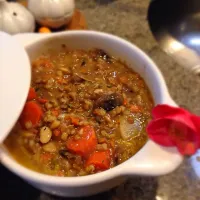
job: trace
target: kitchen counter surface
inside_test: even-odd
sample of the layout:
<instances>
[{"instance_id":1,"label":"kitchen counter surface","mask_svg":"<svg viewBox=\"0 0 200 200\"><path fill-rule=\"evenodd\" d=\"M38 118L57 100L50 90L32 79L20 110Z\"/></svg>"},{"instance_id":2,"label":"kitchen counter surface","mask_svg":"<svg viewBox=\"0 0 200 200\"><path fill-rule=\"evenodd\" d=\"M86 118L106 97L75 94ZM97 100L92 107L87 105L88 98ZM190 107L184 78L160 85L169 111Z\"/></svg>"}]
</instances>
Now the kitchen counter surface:
<instances>
[{"instance_id":1,"label":"kitchen counter surface","mask_svg":"<svg viewBox=\"0 0 200 200\"><path fill-rule=\"evenodd\" d=\"M156 63L162 72L166 81L171 95L177 104L195 113L200 115L200 77L196 76L185 70L175 62L159 48L150 31L148 25L146 18L149 0L77 0L77 7L83 11L88 21L88 25L89 29L102 31L114 34L126 39L137 45L147 53ZM111 200L200 200L200 162L200 158L197 154L191 158L185 159L184 163L174 173L160 177L130 177L127 182L113 189L102 194L86 198L79 198L86 200L98 199ZM0 188L2 200L26 199L33 200L60 200L64 198L54 197L43 193L33 188L9 172L2 166L0 166Z\"/></svg>"}]
</instances>

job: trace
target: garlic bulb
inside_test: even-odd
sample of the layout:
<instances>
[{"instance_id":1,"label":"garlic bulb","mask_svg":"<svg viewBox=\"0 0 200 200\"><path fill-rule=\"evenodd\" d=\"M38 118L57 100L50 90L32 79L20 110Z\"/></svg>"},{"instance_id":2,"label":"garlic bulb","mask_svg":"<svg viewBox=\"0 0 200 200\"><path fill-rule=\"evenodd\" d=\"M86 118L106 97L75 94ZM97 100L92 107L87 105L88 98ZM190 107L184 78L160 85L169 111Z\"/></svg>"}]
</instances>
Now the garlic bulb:
<instances>
[{"instance_id":1,"label":"garlic bulb","mask_svg":"<svg viewBox=\"0 0 200 200\"><path fill-rule=\"evenodd\" d=\"M35 28L35 21L33 16L25 7L18 3L12 2L7 2L4 0L0 0L0 30L8 33L13 34L28 32L33 32Z\"/></svg>"},{"instance_id":2,"label":"garlic bulb","mask_svg":"<svg viewBox=\"0 0 200 200\"><path fill-rule=\"evenodd\" d=\"M75 4L74 0L28 0L28 9L32 12L35 17L36 21L40 24L44 26L47 26L53 28L58 28L64 25L69 23L72 17L74 12Z\"/></svg>"}]
</instances>

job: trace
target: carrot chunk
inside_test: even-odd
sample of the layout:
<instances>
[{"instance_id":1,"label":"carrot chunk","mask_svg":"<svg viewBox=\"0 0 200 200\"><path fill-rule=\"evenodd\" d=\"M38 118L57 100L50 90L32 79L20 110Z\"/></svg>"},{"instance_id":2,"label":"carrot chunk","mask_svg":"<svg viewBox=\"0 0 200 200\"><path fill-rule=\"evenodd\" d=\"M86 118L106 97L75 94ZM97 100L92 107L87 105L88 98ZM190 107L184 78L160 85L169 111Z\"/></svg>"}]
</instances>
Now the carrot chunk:
<instances>
[{"instance_id":1,"label":"carrot chunk","mask_svg":"<svg viewBox=\"0 0 200 200\"><path fill-rule=\"evenodd\" d=\"M47 102L48 102L48 100L43 98L39 98L37 99L39 103L44 104Z\"/></svg>"},{"instance_id":2,"label":"carrot chunk","mask_svg":"<svg viewBox=\"0 0 200 200\"><path fill-rule=\"evenodd\" d=\"M40 157L41 161L42 162L48 162L52 159L53 155L49 153L43 153L43 155L42 153Z\"/></svg>"},{"instance_id":3,"label":"carrot chunk","mask_svg":"<svg viewBox=\"0 0 200 200\"><path fill-rule=\"evenodd\" d=\"M29 101L34 99L38 96L37 95L34 88L31 87L29 90L28 96L27 99Z\"/></svg>"},{"instance_id":4,"label":"carrot chunk","mask_svg":"<svg viewBox=\"0 0 200 200\"><path fill-rule=\"evenodd\" d=\"M80 121L81 120L77 117L70 117L71 121L73 125L78 126Z\"/></svg>"},{"instance_id":5,"label":"carrot chunk","mask_svg":"<svg viewBox=\"0 0 200 200\"><path fill-rule=\"evenodd\" d=\"M53 134L57 137L61 135L61 131L59 129L55 129L53 132Z\"/></svg>"},{"instance_id":6,"label":"carrot chunk","mask_svg":"<svg viewBox=\"0 0 200 200\"><path fill-rule=\"evenodd\" d=\"M59 110L55 109L54 109L51 111L54 116L57 117L59 116L60 112Z\"/></svg>"},{"instance_id":7,"label":"carrot chunk","mask_svg":"<svg viewBox=\"0 0 200 200\"><path fill-rule=\"evenodd\" d=\"M142 108L136 105L131 105L130 107L130 111L133 113L140 113L142 110Z\"/></svg>"},{"instance_id":8,"label":"carrot chunk","mask_svg":"<svg viewBox=\"0 0 200 200\"><path fill-rule=\"evenodd\" d=\"M25 124L31 122L33 127L38 125L42 117L43 113L41 108L36 102L32 101L28 102L25 105L20 118L20 122L21 126L25 127Z\"/></svg>"},{"instance_id":9,"label":"carrot chunk","mask_svg":"<svg viewBox=\"0 0 200 200\"><path fill-rule=\"evenodd\" d=\"M126 106L128 102L127 99L124 99L123 105L125 105Z\"/></svg>"},{"instance_id":10,"label":"carrot chunk","mask_svg":"<svg viewBox=\"0 0 200 200\"><path fill-rule=\"evenodd\" d=\"M110 168L111 158L109 151L97 151L93 153L92 153L86 162L86 166L93 165L94 165L96 169L103 170L109 169Z\"/></svg>"},{"instance_id":11,"label":"carrot chunk","mask_svg":"<svg viewBox=\"0 0 200 200\"><path fill-rule=\"evenodd\" d=\"M69 138L69 140L67 142L67 149L72 152L82 156L86 157L95 150L97 144L97 140L94 128L91 126L84 126L84 127L80 129L80 139L77 140L73 137Z\"/></svg>"}]
</instances>

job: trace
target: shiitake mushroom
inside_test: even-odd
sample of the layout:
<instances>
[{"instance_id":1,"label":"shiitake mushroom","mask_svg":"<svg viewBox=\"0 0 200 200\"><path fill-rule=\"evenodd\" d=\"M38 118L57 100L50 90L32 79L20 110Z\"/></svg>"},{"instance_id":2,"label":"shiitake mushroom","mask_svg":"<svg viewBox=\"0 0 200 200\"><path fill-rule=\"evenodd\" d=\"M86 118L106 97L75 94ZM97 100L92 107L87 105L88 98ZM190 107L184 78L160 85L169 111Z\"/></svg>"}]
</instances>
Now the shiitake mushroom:
<instances>
[{"instance_id":1,"label":"shiitake mushroom","mask_svg":"<svg viewBox=\"0 0 200 200\"><path fill-rule=\"evenodd\" d=\"M107 111L111 111L112 110L118 106L121 106L123 103L123 96L117 93L113 93L111 94L105 94L99 98L97 100L95 104L95 108L102 108Z\"/></svg>"}]
</instances>

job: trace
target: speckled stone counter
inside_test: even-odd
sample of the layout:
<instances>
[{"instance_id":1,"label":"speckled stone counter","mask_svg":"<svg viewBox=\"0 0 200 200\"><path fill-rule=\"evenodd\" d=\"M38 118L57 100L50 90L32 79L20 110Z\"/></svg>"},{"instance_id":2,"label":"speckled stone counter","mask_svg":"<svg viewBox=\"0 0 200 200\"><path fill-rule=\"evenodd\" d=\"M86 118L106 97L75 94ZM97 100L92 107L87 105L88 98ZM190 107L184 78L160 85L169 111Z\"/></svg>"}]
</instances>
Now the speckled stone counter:
<instances>
[{"instance_id":1,"label":"speckled stone counter","mask_svg":"<svg viewBox=\"0 0 200 200\"><path fill-rule=\"evenodd\" d=\"M99 30L117 35L130 41L138 46L146 52L156 63L162 72L165 78L171 95L177 103L195 113L200 115L200 78L186 71L161 50L156 43L150 32L146 18L149 0L77 0L77 7L83 11L88 21L89 29ZM157 178L151 177L131 177L127 182L120 186L102 194L86 198L80 198L87 200L97 199L112 200L200 200L200 166L199 157L196 155L191 158L185 160L181 167L171 174ZM0 166L0 187L1 195L0 199L5 200L27 199L32 200L60 200L64 198L53 197L47 194L45 194L33 188L9 172L4 167Z\"/></svg>"}]
</instances>

